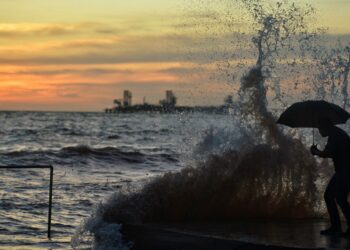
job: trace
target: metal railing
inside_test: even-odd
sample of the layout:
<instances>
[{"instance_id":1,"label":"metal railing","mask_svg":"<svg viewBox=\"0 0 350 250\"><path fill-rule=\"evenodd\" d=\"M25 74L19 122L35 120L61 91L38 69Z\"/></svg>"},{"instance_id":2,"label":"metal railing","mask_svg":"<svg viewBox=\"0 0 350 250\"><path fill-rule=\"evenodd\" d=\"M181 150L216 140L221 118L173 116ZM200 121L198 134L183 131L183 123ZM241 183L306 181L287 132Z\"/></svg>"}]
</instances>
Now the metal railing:
<instances>
[{"instance_id":1,"label":"metal railing","mask_svg":"<svg viewBox=\"0 0 350 250\"><path fill-rule=\"evenodd\" d=\"M53 181L53 166L49 165L43 166L45 165L34 165L22 166L14 165L11 165L7 166L0 166L0 169L50 169L50 178L49 197L48 218L48 223L47 236L50 240L51 236L51 223L52 205L52 199Z\"/></svg>"}]
</instances>

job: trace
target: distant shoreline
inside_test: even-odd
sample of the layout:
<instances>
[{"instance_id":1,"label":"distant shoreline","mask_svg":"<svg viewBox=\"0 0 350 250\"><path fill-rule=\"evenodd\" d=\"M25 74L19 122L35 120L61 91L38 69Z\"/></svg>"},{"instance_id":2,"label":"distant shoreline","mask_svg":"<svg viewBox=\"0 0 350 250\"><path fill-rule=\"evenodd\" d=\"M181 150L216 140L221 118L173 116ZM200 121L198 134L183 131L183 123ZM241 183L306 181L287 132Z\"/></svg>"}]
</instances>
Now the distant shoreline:
<instances>
[{"instance_id":1,"label":"distant shoreline","mask_svg":"<svg viewBox=\"0 0 350 250\"><path fill-rule=\"evenodd\" d=\"M22 113L26 113L24 112L33 113L101 113L101 111L82 111L66 110L68 111L62 110L63 111L55 110L0 110L0 113L17 113L15 112Z\"/></svg>"},{"instance_id":2,"label":"distant shoreline","mask_svg":"<svg viewBox=\"0 0 350 250\"><path fill-rule=\"evenodd\" d=\"M144 105L135 105L131 107L113 108L107 108L103 110L0 110L0 113L173 113L192 112L196 112L219 113L224 113L225 108L227 111L227 108L223 106L179 106L172 109L163 108L162 106L154 105L149 105L150 108L144 108L143 109Z\"/></svg>"},{"instance_id":3,"label":"distant shoreline","mask_svg":"<svg viewBox=\"0 0 350 250\"><path fill-rule=\"evenodd\" d=\"M225 114L229 113L230 108L229 107L225 105L219 106L168 106L154 105L145 104L141 105L136 105L125 107L114 107L116 108L105 109L105 113L182 113L189 112L187 113L199 112L219 114Z\"/></svg>"}]
</instances>

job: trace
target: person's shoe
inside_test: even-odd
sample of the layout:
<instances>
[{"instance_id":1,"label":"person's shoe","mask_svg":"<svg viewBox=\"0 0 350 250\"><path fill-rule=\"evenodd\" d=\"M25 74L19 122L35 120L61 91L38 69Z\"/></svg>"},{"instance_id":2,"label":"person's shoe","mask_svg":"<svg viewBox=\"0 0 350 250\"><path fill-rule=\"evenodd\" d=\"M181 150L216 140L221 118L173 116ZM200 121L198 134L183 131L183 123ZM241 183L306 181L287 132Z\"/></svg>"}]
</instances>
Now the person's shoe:
<instances>
[{"instance_id":1,"label":"person's shoe","mask_svg":"<svg viewBox=\"0 0 350 250\"><path fill-rule=\"evenodd\" d=\"M323 235L331 235L329 236L341 235L342 233L341 228L333 227L331 227L325 230L320 231L320 234Z\"/></svg>"}]
</instances>

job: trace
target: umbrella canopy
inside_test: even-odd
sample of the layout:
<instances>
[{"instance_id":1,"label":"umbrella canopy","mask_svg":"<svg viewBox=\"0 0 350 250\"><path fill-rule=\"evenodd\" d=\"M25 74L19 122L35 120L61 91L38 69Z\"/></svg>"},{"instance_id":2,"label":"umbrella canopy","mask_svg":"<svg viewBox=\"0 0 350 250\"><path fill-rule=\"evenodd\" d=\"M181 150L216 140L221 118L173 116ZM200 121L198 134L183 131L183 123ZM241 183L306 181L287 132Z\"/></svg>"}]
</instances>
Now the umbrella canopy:
<instances>
[{"instance_id":1,"label":"umbrella canopy","mask_svg":"<svg viewBox=\"0 0 350 250\"><path fill-rule=\"evenodd\" d=\"M283 112L277 122L277 123L289 126L294 128L297 127L305 127L314 128L318 127L318 123L320 119L328 119L334 124L340 124L344 123L349 119L350 115L347 111L336 105L322 100L316 101L309 101L299 102L292 105Z\"/></svg>"}]
</instances>

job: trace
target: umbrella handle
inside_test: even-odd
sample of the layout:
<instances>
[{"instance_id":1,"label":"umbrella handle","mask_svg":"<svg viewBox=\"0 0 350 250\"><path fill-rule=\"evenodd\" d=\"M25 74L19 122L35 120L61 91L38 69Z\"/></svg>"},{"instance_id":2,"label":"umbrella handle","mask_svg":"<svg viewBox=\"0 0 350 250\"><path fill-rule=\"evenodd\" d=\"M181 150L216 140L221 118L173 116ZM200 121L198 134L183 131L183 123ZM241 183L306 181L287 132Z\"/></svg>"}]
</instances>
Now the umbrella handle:
<instances>
[{"instance_id":1,"label":"umbrella handle","mask_svg":"<svg viewBox=\"0 0 350 250\"><path fill-rule=\"evenodd\" d=\"M315 129L313 127L313 145L312 143L313 147L315 145L314 138L314 131Z\"/></svg>"}]
</instances>

